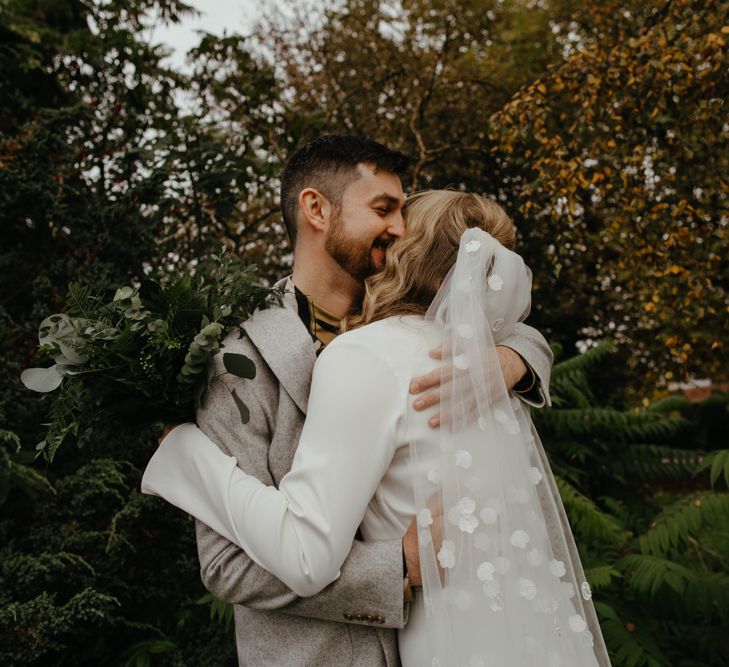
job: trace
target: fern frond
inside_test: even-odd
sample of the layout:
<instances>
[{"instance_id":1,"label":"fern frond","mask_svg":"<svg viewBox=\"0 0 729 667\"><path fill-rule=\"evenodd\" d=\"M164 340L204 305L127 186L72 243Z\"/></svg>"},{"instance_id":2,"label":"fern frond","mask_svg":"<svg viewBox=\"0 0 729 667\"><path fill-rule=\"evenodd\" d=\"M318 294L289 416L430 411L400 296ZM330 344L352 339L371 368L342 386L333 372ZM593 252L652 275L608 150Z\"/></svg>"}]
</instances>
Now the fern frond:
<instances>
[{"instance_id":1,"label":"fern frond","mask_svg":"<svg viewBox=\"0 0 729 667\"><path fill-rule=\"evenodd\" d=\"M647 407L647 411L665 414L664 413L682 411L692 404L684 394L675 394L655 401Z\"/></svg>"},{"instance_id":2,"label":"fern frond","mask_svg":"<svg viewBox=\"0 0 729 667\"><path fill-rule=\"evenodd\" d=\"M710 467L710 482L713 489L718 481L722 476L725 483L729 488L729 449L724 450L717 450L712 452L705 456L704 460L700 464L696 470L696 474Z\"/></svg>"},{"instance_id":3,"label":"fern frond","mask_svg":"<svg viewBox=\"0 0 729 667\"><path fill-rule=\"evenodd\" d=\"M614 517L604 512L591 500L581 493L573 486L560 477L554 477L565 507L570 523L576 533L587 539L598 539L617 545L622 539L625 533L619 521Z\"/></svg>"},{"instance_id":4,"label":"fern frond","mask_svg":"<svg viewBox=\"0 0 729 667\"><path fill-rule=\"evenodd\" d=\"M683 595L687 585L696 581L697 574L684 566L661 557L643 554L631 554L623 558L616 564L621 570L629 586L639 594L654 596L665 586L669 587L679 595Z\"/></svg>"},{"instance_id":5,"label":"fern frond","mask_svg":"<svg viewBox=\"0 0 729 667\"><path fill-rule=\"evenodd\" d=\"M706 491L688 495L662 511L654 520L647 532L639 538L639 548L644 555L665 556L672 549L684 546L690 536L694 536L703 528L709 526L721 527L729 522L729 494L719 494Z\"/></svg>"},{"instance_id":6,"label":"fern frond","mask_svg":"<svg viewBox=\"0 0 729 667\"><path fill-rule=\"evenodd\" d=\"M686 611L690 613L693 618L700 617L709 622L714 618L718 618L719 622L726 626L729 622L729 575L717 572L709 572L697 577L687 585L682 600Z\"/></svg>"},{"instance_id":7,"label":"fern frond","mask_svg":"<svg viewBox=\"0 0 729 667\"><path fill-rule=\"evenodd\" d=\"M93 295L90 287L81 285L77 283L71 283L68 288L67 299L68 305L67 312L78 317L87 317L90 310L92 310L92 303Z\"/></svg>"},{"instance_id":8,"label":"fern frond","mask_svg":"<svg viewBox=\"0 0 729 667\"><path fill-rule=\"evenodd\" d=\"M635 623L628 621L623 621L612 607L604 603L595 601L595 608L598 614L604 639L611 655L613 664L629 667L671 667L671 663L653 640L651 629L644 627L642 623Z\"/></svg>"},{"instance_id":9,"label":"fern frond","mask_svg":"<svg viewBox=\"0 0 729 667\"><path fill-rule=\"evenodd\" d=\"M553 400L558 399L564 402L570 402L577 407L587 408L595 400L586 373L576 370L561 373L556 379L552 378L550 389Z\"/></svg>"},{"instance_id":10,"label":"fern frond","mask_svg":"<svg viewBox=\"0 0 729 667\"><path fill-rule=\"evenodd\" d=\"M558 380L565 375L574 372L585 372L606 356L615 351L616 347L612 341L606 340L582 353L560 362L554 365L552 372L552 376L553 380Z\"/></svg>"},{"instance_id":11,"label":"fern frond","mask_svg":"<svg viewBox=\"0 0 729 667\"><path fill-rule=\"evenodd\" d=\"M231 631L234 621L234 612L232 604L222 600L207 592L195 602L199 605L210 604L210 621L221 625L225 627L226 631Z\"/></svg>"},{"instance_id":12,"label":"fern frond","mask_svg":"<svg viewBox=\"0 0 729 667\"><path fill-rule=\"evenodd\" d=\"M590 435L604 439L623 442L636 441L659 441L675 434L688 423L680 414L669 416L644 412L625 412L609 408L561 408L541 411L533 415L539 431L570 437L582 437Z\"/></svg>"},{"instance_id":13,"label":"fern frond","mask_svg":"<svg viewBox=\"0 0 729 667\"><path fill-rule=\"evenodd\" d=\"M622 576L619 570L611 565L603 565L585 569L585 576L593 590L598 590L608 588L614 579Z\"/></svg>"},{"instance_id":14,"label":"fern frond","mask_svg":"<svg viewBox=\"0 0 729 667\"><path fill-rule=\"evenodd\" d=\"M652 444L631 444L624 447L619 457L615 457L611 462L611 469L627 477L654 480L665 480L690 479L694 472L701 456L699 452Z\"/></svg>"}]
</instances>

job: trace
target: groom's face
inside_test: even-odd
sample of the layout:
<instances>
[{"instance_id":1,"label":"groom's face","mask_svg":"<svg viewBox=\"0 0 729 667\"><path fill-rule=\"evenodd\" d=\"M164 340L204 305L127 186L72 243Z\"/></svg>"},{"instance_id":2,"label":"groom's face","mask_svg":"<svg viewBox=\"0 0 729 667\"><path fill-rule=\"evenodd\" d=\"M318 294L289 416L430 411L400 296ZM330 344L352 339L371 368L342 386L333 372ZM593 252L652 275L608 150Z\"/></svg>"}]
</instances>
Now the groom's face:
<instances>
[{"instance_id":1,"label":"groom's face","mask_svg":"<svg viewBox=\"0 0 729 667\"><path fill-rule=\"evenodd\" d=\"M326 241L326 249L339 265L353 277L361 281L384 268L386 250L393 241L404 234L405 228L402 212L405 200L401 182L396 174L383 171L375 172L373 166L362 164L357 166L361 176L344 190L341 208L334 215Z\"/></svg>"}]
</instances>

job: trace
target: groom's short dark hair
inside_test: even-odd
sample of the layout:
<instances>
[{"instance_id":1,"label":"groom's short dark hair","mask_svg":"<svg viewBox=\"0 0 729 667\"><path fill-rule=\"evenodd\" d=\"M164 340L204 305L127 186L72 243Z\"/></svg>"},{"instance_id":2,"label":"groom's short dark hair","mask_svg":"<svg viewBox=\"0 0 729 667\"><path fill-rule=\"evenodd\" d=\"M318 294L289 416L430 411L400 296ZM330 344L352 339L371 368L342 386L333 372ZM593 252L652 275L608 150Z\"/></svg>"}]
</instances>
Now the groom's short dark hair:
<instances>
[{"instance_id":1,"label":"groom's short dark hair","mask_svg":"<svg viewBox=\"0 0 729 667\"><path fill-rule=\"evenodd\" d=\"M293 247L296 241L298 202L299 193L304 189L309 187L317 189L336 207L341 206L344 190L359 177L356 165L364 163L373 165L376 171L387 171L401 176L411 161L408 157L379 143L367 138L350 135L324 135L308 142L290 156L283 171L281 183L281 204L284 222Z\"/></svg>"}]
</instances>

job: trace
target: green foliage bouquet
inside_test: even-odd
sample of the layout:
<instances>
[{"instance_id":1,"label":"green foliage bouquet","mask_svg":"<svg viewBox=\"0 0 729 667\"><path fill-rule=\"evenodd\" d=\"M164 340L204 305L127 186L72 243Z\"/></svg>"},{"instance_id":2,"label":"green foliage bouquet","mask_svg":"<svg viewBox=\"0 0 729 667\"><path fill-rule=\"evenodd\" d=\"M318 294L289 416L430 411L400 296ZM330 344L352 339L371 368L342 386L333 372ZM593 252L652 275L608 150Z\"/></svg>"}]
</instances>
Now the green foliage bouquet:
<instances>
[{"instance_id":1,"label":"green foliage bouquet","mask_svg":"<svg viewBox=\"0 0 729 667\"><path fill-rule=\"evenodd\" d=\"M161 274L157 280L145 279L136 287L125 286L117 289L111 301L105 301L86 287L70 285L66 312L50 315L39 326L39 351L51 355L56 363L46 368L29 368L22 372L21 379L27 388L40 393L54 392L45 438L36 447L50 460L67 437L73 436L81 446L93 435L98 439L107 429L139 431L159 421L172 422L192 420L209 379L206 369L211 356L219 351L224 335L258 308L280 299L280 291L257 284L253 270L221 252L199 267L195 276ZM256 370L251 360L239 354L224 353L224 365L228 372L250 379L254 379ZM248 417L247 407L234 395L244 423Z\"/></svg>"}]
</instances>

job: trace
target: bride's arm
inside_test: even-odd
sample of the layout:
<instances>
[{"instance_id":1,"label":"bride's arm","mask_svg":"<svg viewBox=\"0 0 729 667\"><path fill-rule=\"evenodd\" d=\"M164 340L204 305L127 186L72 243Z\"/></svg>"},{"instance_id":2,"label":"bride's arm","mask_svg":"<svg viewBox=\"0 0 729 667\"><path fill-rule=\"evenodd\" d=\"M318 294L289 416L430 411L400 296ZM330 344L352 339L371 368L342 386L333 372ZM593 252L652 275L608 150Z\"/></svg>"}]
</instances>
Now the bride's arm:
<instances>
[{"instance_id":1,"label":"bride's arm","mask_svg":"<svg viewBox=\"0 0 729 667\"><path fill-rule=\"evenodd\" d=\"M278 489L263 484L237 467L236 458L226 456L203 433L188 424L177 428L165 439L148 466L143 479L143 490L160 496L193 515L246 551L254 561L269 570L299 595L314 595L337 577L368 504L392 458L406 398L405 384L378 354L366 348L339 339L324 352L315 366L307 418L291 470L281 481Z\"/></svg>"}]
</instances>

